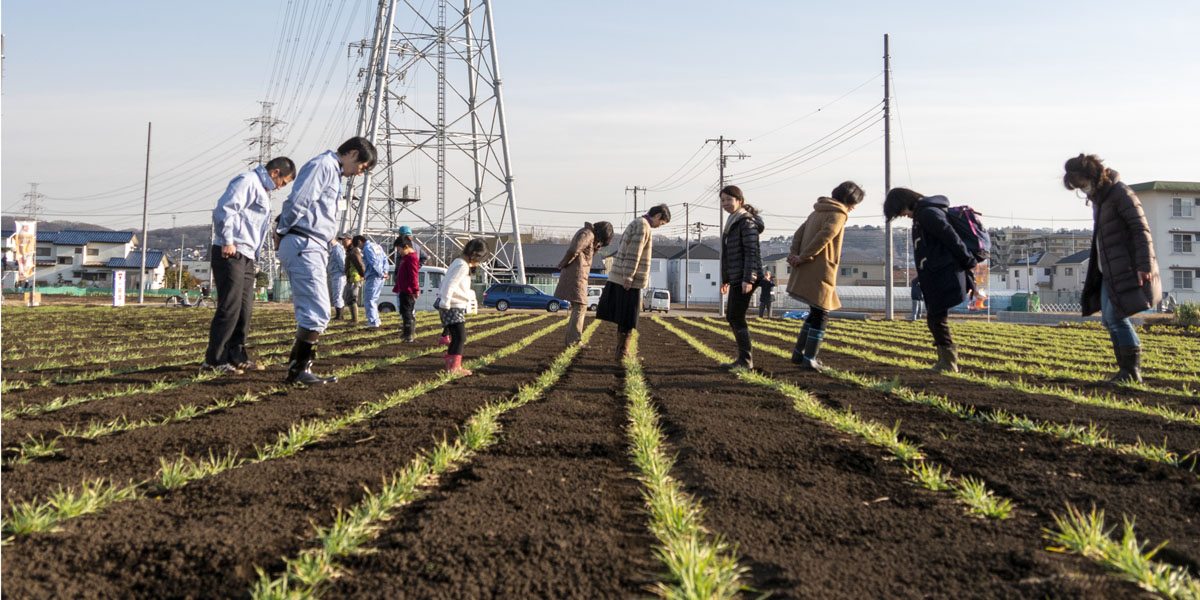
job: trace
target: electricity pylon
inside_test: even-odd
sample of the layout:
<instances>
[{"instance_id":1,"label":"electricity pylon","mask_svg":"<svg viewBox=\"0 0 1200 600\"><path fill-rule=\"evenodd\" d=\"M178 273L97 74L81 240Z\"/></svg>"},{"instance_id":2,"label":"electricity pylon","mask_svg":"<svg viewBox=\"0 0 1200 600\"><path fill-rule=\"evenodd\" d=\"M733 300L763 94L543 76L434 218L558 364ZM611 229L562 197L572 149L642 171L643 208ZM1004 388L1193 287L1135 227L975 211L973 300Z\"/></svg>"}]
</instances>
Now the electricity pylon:
<instances>
[{"instance_id":1,"label":"electricity pylon","mask_svg":"<svg viewBox=\"0 0 1200 600\"><path fill-rule=\"evenodd\" d=\"M435 265L451 262L468 239L482 236L496 257L484 269L488 279L525 281L516 199L514 191L490 0L462 0L457 4L442 0L422 4L380 0L373 39L357 45L370 53L359 102L361 110L357 133L373 142L379 154L377 168L362 177L350 180L340 228L387 239L401 223L410 225ZM432 176L437 181L433 207L421 202L420 176ZM412 25L413 31L403 30L398 24Z\"/></svg>"}]
</instances>

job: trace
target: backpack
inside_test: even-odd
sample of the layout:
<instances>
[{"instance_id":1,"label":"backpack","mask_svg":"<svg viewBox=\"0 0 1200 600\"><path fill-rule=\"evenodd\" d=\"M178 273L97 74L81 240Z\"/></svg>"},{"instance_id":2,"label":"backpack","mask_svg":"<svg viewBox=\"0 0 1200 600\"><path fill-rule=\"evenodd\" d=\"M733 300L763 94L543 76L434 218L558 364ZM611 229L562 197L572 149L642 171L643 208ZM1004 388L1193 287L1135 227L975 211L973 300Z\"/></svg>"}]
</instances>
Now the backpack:
<instances>
[{"instance_id":1,"label":"backpack","mask_svg":"<svg viewBox=\"0 0 1200 600\"><path fill-rule=\"evenodd\" d=\"M957 234L977 261L982 262L987 261L990 255L991 243L989 234L979 218L979 213L967 205L947 208L947 216L949 222Z\"/></svg>"}]
</instances>

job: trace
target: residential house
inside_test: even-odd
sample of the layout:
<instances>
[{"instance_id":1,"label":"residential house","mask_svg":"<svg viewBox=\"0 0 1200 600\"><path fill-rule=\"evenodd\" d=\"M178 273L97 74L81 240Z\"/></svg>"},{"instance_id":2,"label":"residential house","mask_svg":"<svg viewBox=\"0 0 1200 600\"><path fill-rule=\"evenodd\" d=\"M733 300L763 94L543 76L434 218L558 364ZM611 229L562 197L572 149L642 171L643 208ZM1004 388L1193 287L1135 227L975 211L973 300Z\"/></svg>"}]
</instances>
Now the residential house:
<instances>
[{"instance_id":1,"label":"residential house","mask_svg":"<svg viewBox=\"0 0 1200 600\"><path fill-rule=\"evenodd\" d=\"M1080 251L1057 261L1053 267L1052 290L1062 292L1082 292L1090 257L1090 249Z\"/></svg>"},{"instance_id":2,"label":"residential house","mask_svg":"<svg viewBox=\"0 0 1200 600\"><path fill-rule=\"evenodd\" d=\"M1009 278L1005 289L1041 292L1052 290L1053 286L1054 267L1061 257L1051 253L1037 252L1030 256L1013 262L1008 265Z\"/></svg>"},{"instance_id":3,"label":"residential house","mask_svg":"<svg viewBox=\"0 0 1200 600\"><path fill-rule=\"evenodd\" d=\"M522 254L524 259L526 282L537 286L545 291L552 291L553 287L557 285L559 272L558 265L569 248L569 244L535 243L522 243ZM606 262L601 258L600 253L596 253L593 257L590 273L600 275L606 273ZM506 256L511 252L515 252L515 246L510 244L503 247L500 253ZM512 264L511 259L504 258L506 263Z\"/></svg>"},{"instance_id":4,"label":"residential house","mask_svg":"<svg viewBox=\"0 0 1200 600\"><path fill-rule=\"evenodd\" d=\"M699 243L692 243L688 249L676 247L669 257L669 284L673 303L683 303L686 298L689 303L717 305L720 301L720 253L715 248Z\"/></svg>"},{"instance_id":5,"label":"residential house","mask_svg":"<svg viewBox=\"0 0 1200 600\"><path fill-rule=\"evenodd\" d=\"M211 282L211 261L206 259L186 259L182 261L183 266L183 270L189 273L203 284Z\"/></svg>"},{"instance_id":6,"label":"residential house","mask_svg":"<svg viewBox=\"0 0 1200 600\"><path fill-rule=\"evenodd\" d=\"M111 286L113 269L110 265L113 259L125 259L139 243L133 232L65 230L56 232L39 231L36 249L36 282L38 286L73 285L104 287ZM1 232L1 236L8 237L12 232Z\"/></svg>"},{"instance_id":7,"label":"residential house","mask_svg":"<svg viewBox=\"0 0 1200 600\"><path fill-rule=\"evenodd\" d=\"M785 289L791 272L791 268L787 261L788 252L783 252L764 256L762 260L764 271L770 272L773 280L777 286L776 291L781 292Z\"/></svg>"},{"instance_id":8,"label":"residential house","mask_svg":"<svg viewBox=\"0 0 1200 600\"><path fill-rule=\"evenodd\" d=\"M1164 293L1168 293L1178 302L1200 302L1200 182L1151 181L1130 186L1138 194L1150 228Z\"/></svg>"},{"instance_id":9,"label":"residential house","mask_svg":"<svg viewBox=\"0 0 1200 600\"><path fill-rule=\"evenodd\" d=\"M116 257L110 258L105 266L111 273L120 270L126 271L126 289L138 290L141 279L142 254L140 250L131 252L128 256L120 258ZM162 251L148 250L146 254L146 263L147 289L160 289L164 287L165 281L165 276L169 263Z\"/></svg>"},{"instance_id":10,"label":"residential house","mask_svg":"<svg viewBox=\"0 0 1200 600\"><path fill-rule=\"evenodd\" d=\"M670 262L673 256L683 251L683 247L654 244L652 248L649 277L647 288L652 289L666 289L671 290L670 267ZM672 290L673 300L675 295Z\"/></svg>"}]
</instances>

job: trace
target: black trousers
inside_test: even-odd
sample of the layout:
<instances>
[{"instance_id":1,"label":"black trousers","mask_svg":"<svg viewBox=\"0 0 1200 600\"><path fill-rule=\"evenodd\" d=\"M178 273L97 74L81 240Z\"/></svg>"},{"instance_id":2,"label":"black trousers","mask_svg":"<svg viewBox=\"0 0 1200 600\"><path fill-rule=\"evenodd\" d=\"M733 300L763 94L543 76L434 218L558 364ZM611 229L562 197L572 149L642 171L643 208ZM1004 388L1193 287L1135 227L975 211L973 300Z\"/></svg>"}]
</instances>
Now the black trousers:
<instances>
[{"instance_id":1,"label":"black trousers","mask_svg":"<svg viewBox=\"0 0 1200 600\"><path fill-rule=\"evenodd\" d=\"M828 311L823 309L810 306L809 314L805 321L805 325L809 326L809 328L825 332L828 315Z\"/></svg>"},{"instance_id":2,"label":"black trousers","mask_svg":"<svg viewBox=\"0 0 1200 600\"><path fill-rule=\"evenodd\" d=\"M927 325L934 339L935 346L943 346L953 344L948 323L948 309L937 312L927 312Z\"/></svg>"},{"instance_id":3,"label":"black trousers","mask_svg":"<svg viewBox=\"0 0 1200 600\"><path fill-rule=\"evenodd\" d=\"M756 288L753 287L749 293L742 293L742 285L740 282L730 283L729 292L729 298L727 306L727 320L734 330L744 329L749 328L746 319L746 314L753 294Z\"/></svg>"},{"instance_id":4,"label":"black trousers","mask_svg":"<svg viewBox=\"0 0 1200 600\"><path fill-rule=\"evenodd\" d=\"M221 246L212 246L210 264L213 284L217 292L217 306L210 327L209 342L204 361L209 365L234 364L248 361L245 345L249 330L254 300L255 266L253 260L239 254L227 259L221 256Z\"/></svg>"},{"instance_id":5,"label":"black trousers","mask_svg":"<svg viewBox=\"0 0 1200 600\"><path fill-rule=\"evenodd\" d=\"M451 340L447 353L451 355L462 355L465 343L466 334L465 331L465 323L461 322L451 324L447 326Z\"/></svg>"},{"instance_id":6,"label":"black trousers","mask_svg":"<svg viewBox=\"0 0 1200 600\"><path fill-rule=\"evenodd\" d=\"M415 305L416 297L412 295L402 293L398 295L398 310L402 319L402 331L404 335L412 335L415 330Z\"/></svg>"}]
</instances>

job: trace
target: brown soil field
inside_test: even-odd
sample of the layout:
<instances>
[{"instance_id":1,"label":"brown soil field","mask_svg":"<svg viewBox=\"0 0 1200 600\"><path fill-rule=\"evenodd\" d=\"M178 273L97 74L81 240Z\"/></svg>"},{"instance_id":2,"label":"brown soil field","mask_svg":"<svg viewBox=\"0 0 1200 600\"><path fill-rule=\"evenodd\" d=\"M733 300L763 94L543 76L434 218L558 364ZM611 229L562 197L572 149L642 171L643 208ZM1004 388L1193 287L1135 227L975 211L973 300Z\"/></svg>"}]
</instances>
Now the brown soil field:
<instances>
[{"instance_id":1,"label":"brown soil field","mask_svg":"<svg viewBox=\"0 0 1200 600\"><path fill-rule=\"evenodd\" d=\"M417 344L401 343L396 315L386 315L381 330L335 322L322 340L316 372L359 368L334 385L308 389L281 385L294 324L288 311L256 311L250 353L272 364L266 371L194 382L212 312L186 309L73 306L14 309L6 305L3 322L4 360L2 510L5 519L2 594L7 598L249 598L260 573L278 578L288 559L320 546L316 533L411 461L461 432L476 411L532 385L562 352L564 314L486 312L468 318L467 360L528 343L463 377L451 379L361 422L345 426L287 456L245 463L167 490L154 483L164 461L230 455L248 458L298 424L329 420L438 377L442 364L436 319L420 316ZM1140 540L1163 547L1153 560L1200 574L1200 478L1189 468L956 416L797 367L765 349L791 346L767 333L791 333L796 323L754 324L757 372L811 392L820 403L891 427L956 476L972 476L1014 505L1008 519L973 517L951 493L924 490L888 452L798 411L791 397L733 374L655 320L642 319L638 352L678 481L702 508L704 529L732 543L744 598L1158 598L1083 555L1055 551L1047 533L1067 505L1105 510L1109 526L1131 517ZM422 487L422 496L375 525L365 553L336 559L343 572L318 594L328 598L652 598L659 583L672 583L651 530L643 482L630 456L624 368L613 360L615 330L605 322L557 380L536 399L501 415L498 439ZM827 348L821 358L832 368L887 380L985 410L1001 410L1039 421L1098 425L1116 443L1152 442L1183 456L1200 449L1200 425L1122 410L1073 403L1055 395L1029 394L866 360ZM60 522L50 531L23 534L9 529L14 509L93 480L138 485L139 495ZM709 321L663 318L714 350L732 355L734 344ZM140 426L90 439L60 436L62 429L124 419ZM1118 397L1194 410L1195 398L1119 389ZM246 394L257 398L190 418L162 420L186 404L206 406ZM56 440L48 456L23 458L21 444L31 439ZM9 411L90 395L97 398L33 414ZM63 378L115 365L126 370L75 383ZM159 391L112 392L158 381L179 384ZM1028 380L1091 392L1093 383ZM904 351L880 347L880 354L900 356Z\"/></svg>"}]
</instances>

